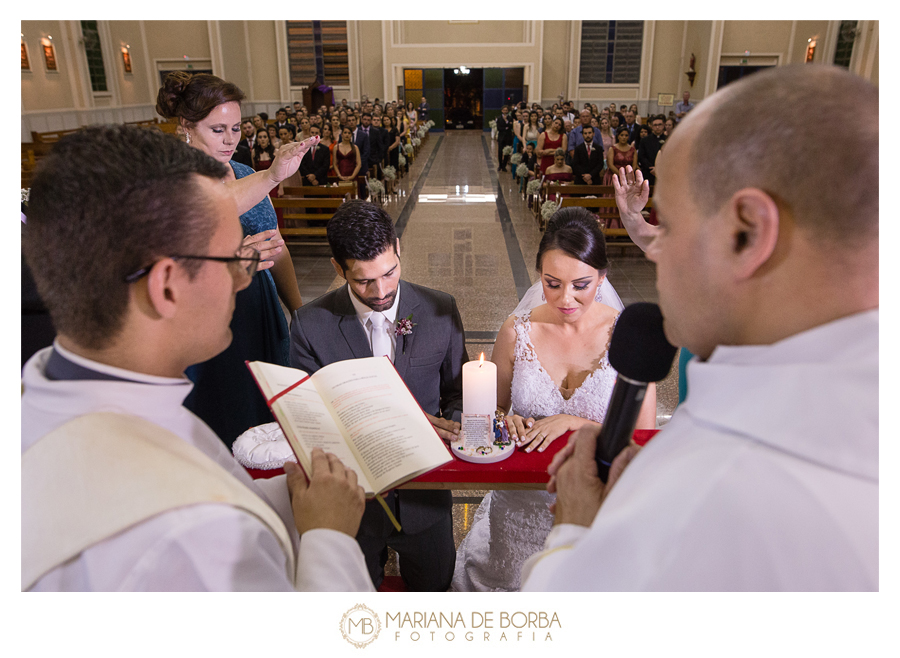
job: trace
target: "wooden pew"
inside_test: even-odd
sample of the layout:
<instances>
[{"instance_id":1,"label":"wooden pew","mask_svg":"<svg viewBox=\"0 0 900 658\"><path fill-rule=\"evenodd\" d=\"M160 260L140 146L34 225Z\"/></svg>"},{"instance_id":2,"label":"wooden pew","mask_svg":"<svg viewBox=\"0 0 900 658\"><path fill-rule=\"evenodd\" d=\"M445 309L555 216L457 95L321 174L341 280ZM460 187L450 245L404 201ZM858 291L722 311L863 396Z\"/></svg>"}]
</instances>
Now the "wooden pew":
<instances>
[{"instance_id":1,"label":"wooden pew","mask_svg":"<svg viewBox=\"0 0 900 658\"><path fill-rule=\"evenodd\" d=\"M614 198L586 198L569 196L561 199L560 208L571 207L583 207L588 209L598 216L598 221L602 222L604 234L607 240L607 246L629 247L636 246L631 240L625 228L609 228L610 219L620 220L618 207ZM645 209L649 211L653 206L652 197L648 202Z\"/></svg>"},{"instance_id":2,"label":"wooden pew","mask_svg":"<svg viewBox=\"0 0 900 658\"><path fill-rule=\"evenodd\" d=\"M313 245L323 245L327 229L325 225L340 205L347 200L355 197L356 186L352 183L335 186L319 186L283 187L283 197L272 200L274 207L282 209L285 227L280 231L286 242Z\"/></svg>"}]
</instances>

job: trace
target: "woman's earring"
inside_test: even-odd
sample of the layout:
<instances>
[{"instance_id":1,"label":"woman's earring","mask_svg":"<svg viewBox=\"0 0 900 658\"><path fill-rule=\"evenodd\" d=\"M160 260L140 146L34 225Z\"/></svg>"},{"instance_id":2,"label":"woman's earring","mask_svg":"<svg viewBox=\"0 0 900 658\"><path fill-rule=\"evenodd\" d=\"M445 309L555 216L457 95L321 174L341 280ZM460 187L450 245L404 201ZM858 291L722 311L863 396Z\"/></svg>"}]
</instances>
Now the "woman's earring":
<instances>
[{"instance_id":1,"label":"woman's earring","mask_svg":"<svg viewBox=\"0 0 900 658\"><path fill-rule=\"evenodd\" d=\"M190 133L186 132L185 133L185 142L186 144L190 144L191 142Z\"/></svg>"},{"instance_id":2,"label":"woman's earring","mask_svg":"<svg viewBox=\"0 0 900 658\"><path fill-rule=\"evenodd\" d=\"M542 290L541 294L541 298L542 302L544 302L546 301L543 290Z\"/></svg>"},{"instance_id":3,"label":"woman's earring","mask_svg":"<svg viewBox=\"0 0 900 658\"><path fill-rule=\"evenodd\" d=\"M594 301L598 303L602 303L602 284L604 280L605 279L601 279L601 281L597 288Z\"/></svg>"}]
</instances>

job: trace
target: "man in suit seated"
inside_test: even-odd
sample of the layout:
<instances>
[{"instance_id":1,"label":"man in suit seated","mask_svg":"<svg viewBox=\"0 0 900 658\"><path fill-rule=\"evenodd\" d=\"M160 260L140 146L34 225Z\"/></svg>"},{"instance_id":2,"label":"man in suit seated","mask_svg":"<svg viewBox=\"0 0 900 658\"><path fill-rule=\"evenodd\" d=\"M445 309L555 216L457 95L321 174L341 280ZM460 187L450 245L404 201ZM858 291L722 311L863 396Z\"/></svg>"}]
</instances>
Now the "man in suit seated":
<instances>
[{"instance_id":1,"label":"man in suit seated","mask_svg":"<svg viewBox=\"0 0 900 658\"><path fill-rule=\"evenodd\" d=\"M317 143L304 155L299 168L303 186L315 186L327 184L327 172L330 165L330 155L328 147ZM320 136L320 129L316 126L310 127L310 137Z\"/></svg>"},{"instance_id":2,"label":"man in suit seated","mask_svg":"<svg viewBox=\"0 0 900 658\"><path fill-rule=\"evenodd\" d=\"M358 118L355 113L348 116L348 120L352 135L352 142L358 147L361 160L361 165L358 176L366 175L368 169L368 165L370 153L370 145L369 138L365 130L358 126ZM368 195L368 191L364 182L358 183L358 195L360 199L365 199Z\"/></svg>"},{"instance_id":3,"label":"man in suit seated","mask_svg":"<svg viewBox=\"0 0 900 658\"><path fill-rule=\"evenodd\" d=\"M297 310L292 318L290 364L311 374L334 361L383 355L389 358L440 436L446 441L458 437L459 425L451 416L462 408L462 366L467 360L462 322L455 300L449 294L402 281L399 245L391 217L379 206L354 199L343 204L328 222L327 234L335 270L348 283ZM383 581L388 545L399 553L403 579L409 589L417 591L445 591L451 582L455 561L451 514L452 504L450 491L392 491L383 496L402 527L402 532L396 531L377 501L369 501L357 537L376 589ZM411 335L396 336L396 321L408 317L415 324Z\"/></svg>"},{"instance_id":4,"label":"man in suit seated","mask_svg":"<svg viewBox=\"0 0 900 658\"><path fill-rule=\"evenodd\" d=\"M603 168L604 160L602 148L596 148L593 144L594 129L589 125L582 128L584 141L576 147L573 153L573 165L574 183L584 185L599 184L601 172Z\"/></svg>"}]
</instances>

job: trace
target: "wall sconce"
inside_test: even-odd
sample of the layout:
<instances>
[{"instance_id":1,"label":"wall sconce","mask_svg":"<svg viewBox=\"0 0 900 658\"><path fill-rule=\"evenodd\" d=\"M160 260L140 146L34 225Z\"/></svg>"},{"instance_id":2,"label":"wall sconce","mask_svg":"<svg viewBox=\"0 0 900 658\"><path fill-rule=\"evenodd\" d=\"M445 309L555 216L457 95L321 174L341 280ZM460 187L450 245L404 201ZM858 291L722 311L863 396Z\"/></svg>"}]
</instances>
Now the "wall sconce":
<instances>
[{"instance_id":1,"label":"wall sconce","mask_svg":"<svg viewBox=\"0 0 900 658\"><path fill-rule=\"evenodd\" d=\"M685 72L689 80L690 86L693 87L694 82L696 74L695 65L695 56L692 52L690 59L689 70Z\"/></svg>"},{"instance_id":2,"label":"wall sconce","mask_svg":"<svg viewBox=\"0 0 900 658\"><path fill-rule=\"evenodd\" d=\"M132 62L130 54L130 45L126 44L121 47L121 51L123 62L124 72L130 74L132 73Z\"/></svg>"},{"instance_id":3,"label":"wall sconce","mask_svg":"<svg viewBox=\"0 0 900 658\"><path fill-rule=\"evenodd\" d=\"M21 68L22 71L30 71L31 69L30 60L26 42L25 43L24 32L21 35L21 59L22 63Z\"/></svg>"},{"instance_id":4,"label":"wall sconce","mask_svg":"<svg viewBox=\"0 0 900 658\"><path fill-rule=\"evenodd\" d=\"M805 63L811 63L813 60L817 44L817 36L808 39L808 43L806 51Z\"/></svg>"},{"instance_id":5,"label":"wall sconce","mask_svg":"<svg viewBox=\"0 0 900 658\"><path fill-rule=\"evenodd\" d=\"M56 72L58 71L58 65L52 40L52 36L49 35L42 38L41 42L46 70Z\"/></svg>"}]
</instances>

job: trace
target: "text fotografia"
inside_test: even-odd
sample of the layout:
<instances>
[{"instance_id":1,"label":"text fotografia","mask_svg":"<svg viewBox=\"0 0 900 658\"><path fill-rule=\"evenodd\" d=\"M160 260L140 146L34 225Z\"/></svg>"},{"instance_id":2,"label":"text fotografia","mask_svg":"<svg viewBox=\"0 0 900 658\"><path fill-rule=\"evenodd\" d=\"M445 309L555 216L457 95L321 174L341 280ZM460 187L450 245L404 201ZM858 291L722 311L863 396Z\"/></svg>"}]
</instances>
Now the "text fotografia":
<instances>
[{"instance_id":1,"label":"text fotografia","mask_svg":"<svg viewBox=\"0 0 900 658\"><path fill-rule=\"evenodd\" d=\"M502 611L498 614L494 612L472 612L467 619L461 612L447 614L443 613L409 612L386 613L385 631L393 631L393 639L397 641L404 639L414 641L552 641L551 629L561 629L561 624L557 614L544 612Z\"/></svg>"}]
</instances>

